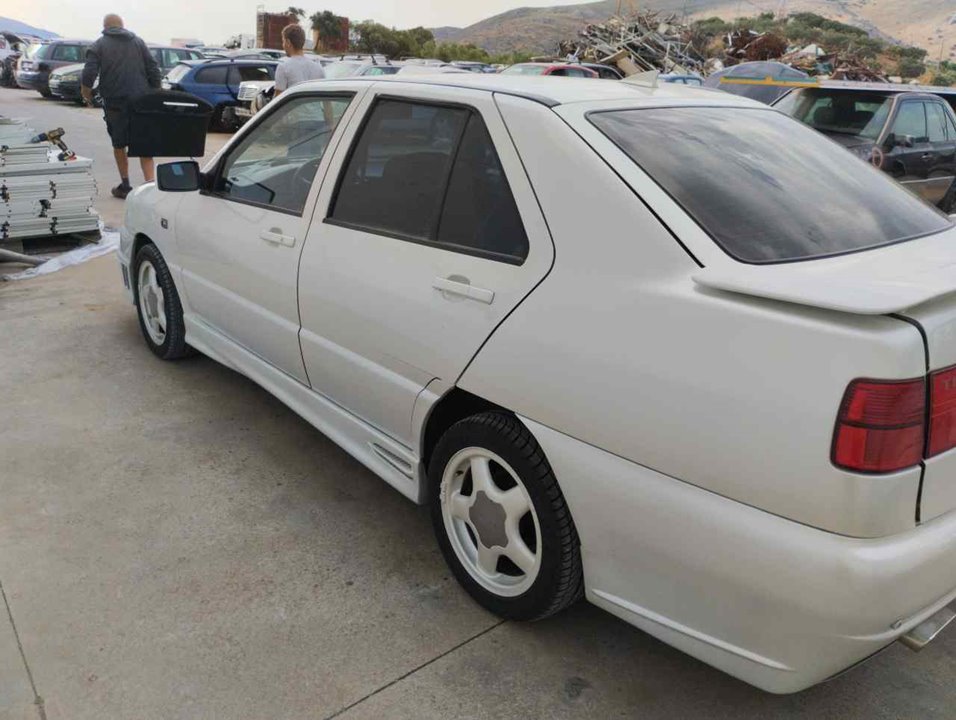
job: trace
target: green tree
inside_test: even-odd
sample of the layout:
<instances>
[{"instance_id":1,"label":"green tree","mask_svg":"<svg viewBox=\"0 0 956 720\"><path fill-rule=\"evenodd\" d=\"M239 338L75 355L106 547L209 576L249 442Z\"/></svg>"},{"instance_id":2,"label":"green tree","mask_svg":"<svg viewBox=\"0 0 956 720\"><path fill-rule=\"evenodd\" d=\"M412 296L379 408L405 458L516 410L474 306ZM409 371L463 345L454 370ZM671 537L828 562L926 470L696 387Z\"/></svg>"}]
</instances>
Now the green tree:
<instances>
[{"instance_id":1,"label":"green tree","mask_svg":"<svg viewBox=\"0 0 956 720\"><path fill-rule=\"evenodd\" d=\"M315 49L318 53L320 44L325 44L341 40L343 36L342 19L330 11L317 12L310 16L311 28L315 37Z\"/></svg>"},{"instance_id":2,"label":"green tree","mask_svg":"<svg viewBox=\"0 0 956 720\"><path fill-rule=\"evenodd\" d=\"M287 11L287 13L290 17L295 19L297 21L306 15L306 11L302 8L299 8L294 6L290 6Z\"/></svg>"}]
</instances>

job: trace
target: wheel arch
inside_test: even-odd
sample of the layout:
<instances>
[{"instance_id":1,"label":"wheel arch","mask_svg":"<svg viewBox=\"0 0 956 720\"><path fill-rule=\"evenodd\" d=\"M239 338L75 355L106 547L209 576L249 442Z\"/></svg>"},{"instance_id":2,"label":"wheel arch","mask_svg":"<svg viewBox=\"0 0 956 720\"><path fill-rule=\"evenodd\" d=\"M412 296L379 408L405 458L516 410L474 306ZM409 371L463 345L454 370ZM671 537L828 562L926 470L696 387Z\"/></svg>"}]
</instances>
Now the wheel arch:
<instances>
[{"instance_id":1,"label":"wheel arch","mask_svg":"<svg viewBox=\"0 0 956 720\"><path fill-rule=\"evenodd\" d=\"M442 435L457 422L471 416L486 412L497 412L515 417L514 411L480 397L456 386L440 397L429 410L421 434L421 460L426 471L433 452Z\"/></svg>"}]
</instances>

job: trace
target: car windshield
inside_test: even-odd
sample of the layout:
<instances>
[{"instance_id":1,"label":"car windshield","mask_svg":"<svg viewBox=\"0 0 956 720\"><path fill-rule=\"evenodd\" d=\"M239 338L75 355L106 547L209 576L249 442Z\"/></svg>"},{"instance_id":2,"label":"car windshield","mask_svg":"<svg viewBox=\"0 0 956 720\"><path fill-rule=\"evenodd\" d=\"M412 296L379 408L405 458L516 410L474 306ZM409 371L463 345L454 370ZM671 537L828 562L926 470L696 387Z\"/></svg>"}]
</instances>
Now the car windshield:
<instances>
[{"instance_id":1,"label":"car windshield","mask_svg":"<svg viewBox=\"0 0 956 720\"><path fill-rule=\"evenodd\" d=\"M330 65L325 68L325 74L326 78L331 79L342 78L351 76L362 65L361 63L347 62L339 62L334 64Z\"/></svg>"},{"instance_id":2,"label":"car windshield","mask_svg":"<svg viewBox=\"0 0 956 720\"><path fill-rule=\"evenodd\" d=\"M884 93L818 88L796 89L774 105L779 110L822 132L854 136L873 141L878 138L889 114L893 96Z\"/></svg>"},{"instance_id":3,"label":"car windshield","mask_svg":"<svg viewBox=\"0 0 956 720\"><path fill-rule=\"evenodd\" d=\"M184 64L179 64L170 70L166 77L167 80L171 82L177 82L183 78L190 70L191 66Z\"/></svg>"},{"instance_id":4,"label":"car windshield","mask_svg":"<svg viewBox=\"0 0 956 720\"><path fill-rule=\"evenodd\" d=\"M501 74L526 75L544 75L546 68L545 66L531 65L514 65L503 70Z\"/></svg>"},{"instance_id":5,"label":"car windshield","mask_svg":"<svg viewBox=\"0 0 956 720\"><path fill-rule=\"evenodd\" d=\"M728 254L747 263L768 263L815 258L870 248L935 233L953 226L946 217L905 190L882 173L815 132L775 111L743 108L692 107L625 110L590 113L589 120L664 189Z\"/></svg>"}]
</instances>

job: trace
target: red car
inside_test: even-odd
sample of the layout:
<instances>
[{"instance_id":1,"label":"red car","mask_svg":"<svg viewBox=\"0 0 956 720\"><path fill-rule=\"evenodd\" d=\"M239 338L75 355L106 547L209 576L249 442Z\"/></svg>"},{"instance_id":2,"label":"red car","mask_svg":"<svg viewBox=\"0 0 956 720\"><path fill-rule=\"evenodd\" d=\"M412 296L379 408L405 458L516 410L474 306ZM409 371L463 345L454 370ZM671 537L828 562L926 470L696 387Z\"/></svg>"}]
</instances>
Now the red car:
<instances>
[{"instance_id":1,"label":"red car","mask_svg":"<svg viewBox=\"0 0 956 720\"><path fill-rule=\"evenodd\" d=\"M531 62L515 64L502 71L502 75L520 75L555 76L589 78L599 78L598 73L586 67L567 63L536 63Z\"/></svg>"}]
</instances>

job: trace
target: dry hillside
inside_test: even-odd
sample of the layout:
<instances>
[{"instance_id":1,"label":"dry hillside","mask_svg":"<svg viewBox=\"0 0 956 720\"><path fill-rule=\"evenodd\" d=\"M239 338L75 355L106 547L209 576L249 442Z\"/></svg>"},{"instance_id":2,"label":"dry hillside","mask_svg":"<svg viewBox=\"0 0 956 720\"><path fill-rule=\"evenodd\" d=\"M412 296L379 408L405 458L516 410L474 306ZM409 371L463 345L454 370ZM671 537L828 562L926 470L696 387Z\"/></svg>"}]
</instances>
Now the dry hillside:
<instances>
[{"instance_id":1,"label":"dry hillside","mask_svg":"<svg viewBox=\"0 0 956 720\"><path fill-rule=\"evenodd\" d=\"M810 11L859 26L876 33L927 49L935 60L942 50L942 58L956 60L956 0L752 0L635 0L631 2L625 0L624 6L680 13L693 9L687 14L693 18L716 16L731 19L737 15L749 15L762 11ZM463 29L443 28L435 30L438 40L473 43L495 53L514 51L553 52L559 40L574 37L584 23L600 21L615 13L619 0L605 0L601 2L546 8L520 8L497 15Z\"/></svg>"}]
</instances>

